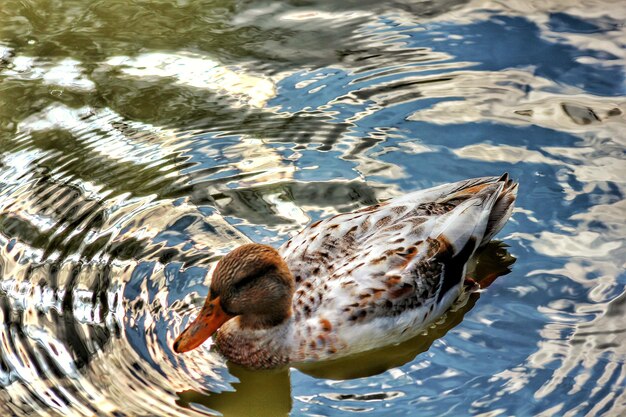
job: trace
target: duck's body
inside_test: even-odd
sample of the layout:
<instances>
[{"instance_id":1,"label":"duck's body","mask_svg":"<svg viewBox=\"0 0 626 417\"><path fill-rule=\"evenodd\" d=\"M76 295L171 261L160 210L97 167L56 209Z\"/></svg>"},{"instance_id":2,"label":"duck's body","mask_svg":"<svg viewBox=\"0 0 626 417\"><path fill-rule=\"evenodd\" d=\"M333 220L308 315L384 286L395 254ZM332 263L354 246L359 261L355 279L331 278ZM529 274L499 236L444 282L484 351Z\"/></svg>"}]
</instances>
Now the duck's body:
<instances>
[{"instance_id":1,"label":"duck's body","mask_svg":"<svg viewBox=\"0 0 626 417\"><path fill-rule=\"evenodd\" d=\"M478 178L411 193L405 196L350 213L341 214L309 225L277 251L263 245L244 245L225 257L216 270L219 281L216 286L212 283L211 294L228 313L217 335L217 345L222 353L235 362L254 368L269 368L289 363L329 359L400 342L416 335L445 312L459 295L463 287L465 267L478 248L488 242L502 227L512 212L517 186L505 176ZM233 309L233 294L246 288L248 292L244 301L240 296L239 303L267 302L267 307L239 312ZM258 278L267 274L271 275L263 285L254 284ZM278 291L285 292L279 299L269 295ZM177 342L176 351L188 351ZM230 299L225 304L223 295Z\"/></svg>"}]
</instances>

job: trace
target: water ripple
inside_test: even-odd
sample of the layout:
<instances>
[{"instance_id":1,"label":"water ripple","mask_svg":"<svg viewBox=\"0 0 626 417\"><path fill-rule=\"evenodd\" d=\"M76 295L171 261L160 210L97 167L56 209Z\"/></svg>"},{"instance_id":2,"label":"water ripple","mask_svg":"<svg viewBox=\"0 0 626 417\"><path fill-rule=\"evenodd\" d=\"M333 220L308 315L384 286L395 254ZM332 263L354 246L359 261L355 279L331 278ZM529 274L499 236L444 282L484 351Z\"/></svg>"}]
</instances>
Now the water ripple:
<instances>
[{"instance_id":1,"label":"water ripple","mask_svg":"<svg viewBox=\"0 0 626 417\"><path fill-rule=\"evenodd\" d=\"M126 416L159 415L355 415L622 415L626 410L624 333L625 277L624 145L626 9L615 1L593 0L582 5L560 1L479 1L195 2L167 0L150 2L54 0L29 2L6 0L0 9L0 412L10 415ZM514 216L499 236L511 247L491 244L470 273L493 286L463 299L427 333L407 342L334 363L254 373L226 362L209 344L185 356L170 350L175 336L198 313L216 260L241 243L252 241L278 245L310 221L363 207L417 188L506 170L520 181L521 190Z\"/></svg>"}]
</instances>

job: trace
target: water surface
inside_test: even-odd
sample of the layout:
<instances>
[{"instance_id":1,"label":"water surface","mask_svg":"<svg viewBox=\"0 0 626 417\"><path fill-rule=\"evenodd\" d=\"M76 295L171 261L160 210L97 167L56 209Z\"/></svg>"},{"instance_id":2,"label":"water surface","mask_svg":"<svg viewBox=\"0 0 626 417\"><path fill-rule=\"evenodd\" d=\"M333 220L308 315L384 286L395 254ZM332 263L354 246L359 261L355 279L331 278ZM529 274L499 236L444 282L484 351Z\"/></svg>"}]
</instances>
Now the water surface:
<instances>
[{"instance_id":1,"label":"water surface","mask_svg":"<svg viewBox=\"0 0 626 417\"><path fill-rule=\"evenodd\" d=\"M617 416L626 413L626 252L625 248L626 132L626 6L620 1L330 1L2 0L0 10L0 414L15 416L152 416L156 415L297 416L464 416ZM484 290L466 297L428 333L408 342L327 365L254 373L227 362L207 345L185 356L172 353L171 342L202 304L215 260L239 244L254 241L277 246L311 221L432 185L507 171L522 184L514 216L481 258L473 274L492 283Z\"/></svg>"}]
</instances>

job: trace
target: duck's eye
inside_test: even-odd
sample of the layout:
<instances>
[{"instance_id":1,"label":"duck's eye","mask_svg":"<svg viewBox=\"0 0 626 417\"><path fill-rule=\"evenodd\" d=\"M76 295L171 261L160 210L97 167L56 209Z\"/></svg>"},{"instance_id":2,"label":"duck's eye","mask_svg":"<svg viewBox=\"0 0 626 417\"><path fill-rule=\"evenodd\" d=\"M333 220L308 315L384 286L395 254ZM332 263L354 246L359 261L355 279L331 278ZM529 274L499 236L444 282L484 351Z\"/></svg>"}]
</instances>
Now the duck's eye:
<instances>
[{"instance_id":1,"label":"duck's eye","mask_svg":"<svg viewBox=\"0 0 626 417\"><path fill-rule=\"evenodd\" d=\"M233 284L236 290L240 290L245 287L257 280L261 278L275 269L275 265L268 265L261 268L256 269Z\"/></svg>"}]
</instances>

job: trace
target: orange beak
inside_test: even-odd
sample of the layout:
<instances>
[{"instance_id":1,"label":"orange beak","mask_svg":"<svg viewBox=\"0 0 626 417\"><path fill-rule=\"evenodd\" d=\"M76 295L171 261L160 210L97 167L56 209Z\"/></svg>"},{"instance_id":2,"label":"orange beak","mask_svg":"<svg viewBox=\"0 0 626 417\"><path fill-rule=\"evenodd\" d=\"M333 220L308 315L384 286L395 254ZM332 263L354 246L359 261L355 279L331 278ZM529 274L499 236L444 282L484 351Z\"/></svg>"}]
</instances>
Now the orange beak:
<instances>
[{"instance_id":1,"label":"orange beak","mask_svg":"<svg viewBox=\"0 0 626 417\"><path fill-rule=\"evenodd\" d=\"M176 353L181 353L189 351L201 345L207 339L215 333L220 326L233 317L222 310L218 296L211 301L208 297L205 303L197 318L179 335L174 343L173 348Z\"/></svg>"}]
</instances>

